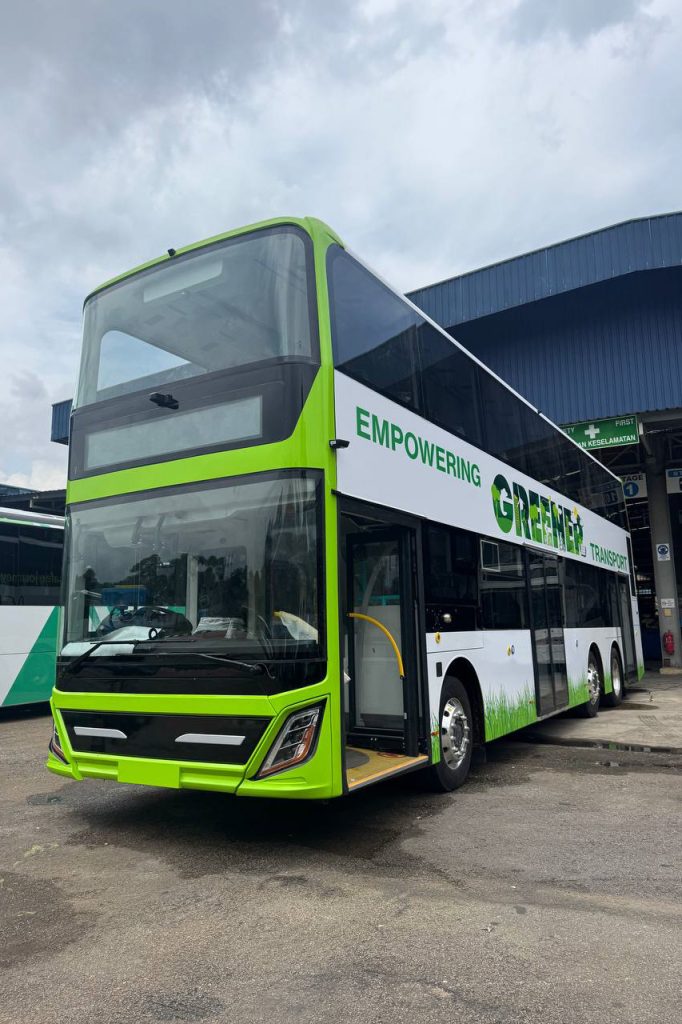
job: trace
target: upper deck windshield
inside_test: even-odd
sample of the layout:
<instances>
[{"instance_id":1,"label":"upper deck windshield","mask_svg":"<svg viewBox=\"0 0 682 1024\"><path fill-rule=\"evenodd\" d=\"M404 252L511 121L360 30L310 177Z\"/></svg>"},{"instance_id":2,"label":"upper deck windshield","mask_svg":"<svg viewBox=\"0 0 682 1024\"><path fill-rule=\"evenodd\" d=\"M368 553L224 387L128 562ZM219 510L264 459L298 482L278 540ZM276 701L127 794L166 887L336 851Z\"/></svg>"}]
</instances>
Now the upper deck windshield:
<instances>
[{"instance_id":1,"label":"upper deck windshield","mask_svg":"<svg viewBox=\"0 0 682 1024\"><path fill-rule=\"evenodd\" d=\"M203 656L263 662L321 656L322 644L322 599L320 577L320 497L316 474L248 479L220 485L196 485L169 493L126 498L71 510L69 522L69 565L66 598L66 634L62 654L67 657L123 655L167 648L179 653L203 652Z\"/></svg>"},{"instance_id":2,"label":"upper deck windshield","mask_svg":"<svg viewBox=\"0 0 682 1024\"><path fill-rule=\"evenodd\" d=\"M83 354L76 403L78 407L222 370L278 359L315 359L312 325L309 240L301 229L284 225L243 235L163 263L98 293L86 303Z\"/></svg>"}]
</instances>

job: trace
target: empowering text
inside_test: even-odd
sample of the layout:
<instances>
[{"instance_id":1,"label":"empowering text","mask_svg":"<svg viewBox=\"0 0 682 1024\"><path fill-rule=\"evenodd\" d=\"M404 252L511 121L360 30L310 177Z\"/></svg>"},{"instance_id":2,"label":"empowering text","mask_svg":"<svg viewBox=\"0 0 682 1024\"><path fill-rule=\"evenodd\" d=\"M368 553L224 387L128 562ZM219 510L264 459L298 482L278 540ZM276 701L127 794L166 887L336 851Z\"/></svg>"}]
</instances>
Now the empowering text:
<instances>
[{"instance_id":1,"label":"empowering text","mask_svg":"<svg viewBox=\"0 0 682 1024\"><path fill-rule=\"evenodd\" d=\"M356 407L356 430L358 436L394 451L400 449L413 461L419 461L424 465L477 487L481 486L480 466L463 458L459 455L410 431L404 432L399 425L380 417L360 407Z\"/></svg>"}]
</instances>

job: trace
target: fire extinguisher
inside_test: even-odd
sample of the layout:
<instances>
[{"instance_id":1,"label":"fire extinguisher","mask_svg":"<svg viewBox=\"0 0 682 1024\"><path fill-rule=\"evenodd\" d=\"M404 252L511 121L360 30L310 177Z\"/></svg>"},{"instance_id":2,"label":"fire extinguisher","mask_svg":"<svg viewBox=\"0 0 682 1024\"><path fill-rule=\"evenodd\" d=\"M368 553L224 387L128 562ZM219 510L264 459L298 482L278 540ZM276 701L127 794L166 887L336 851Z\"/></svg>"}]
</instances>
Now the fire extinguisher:
<instances>
[{"instance_id":1,"label":"fire extinguisher","mask_svg":"<svg viewBox=\"0 0 682 1024\"><path fill-rule=\"evenodd\" d=\"M666 631L663 635L662 639L664 651L666 655L673 655L675 651L675 646L673 633L670 631Z\"/></svg>"}]
</instances>

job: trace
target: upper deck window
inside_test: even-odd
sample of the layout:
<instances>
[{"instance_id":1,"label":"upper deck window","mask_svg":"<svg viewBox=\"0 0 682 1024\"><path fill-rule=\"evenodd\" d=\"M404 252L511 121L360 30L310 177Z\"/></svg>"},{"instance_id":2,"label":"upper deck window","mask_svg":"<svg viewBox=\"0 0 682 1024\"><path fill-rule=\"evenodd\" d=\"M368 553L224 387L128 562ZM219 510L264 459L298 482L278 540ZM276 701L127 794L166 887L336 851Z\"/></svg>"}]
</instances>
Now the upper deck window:
<instances>
[{"instance_id":1,"label":"upper deck window","mask_svg":"<svg viewBox=\"0 0 682 1024\"><path fill-rule=\"evenodd\" d=\"M76 403L79 407L219 371L277 360L316 360L312 311L311 261L308 256L310 244L305 233L292 226L281 226L230 239L215 246L165 262L98 293L86 304L82 363Z\"/></svg>"}]
</instances>

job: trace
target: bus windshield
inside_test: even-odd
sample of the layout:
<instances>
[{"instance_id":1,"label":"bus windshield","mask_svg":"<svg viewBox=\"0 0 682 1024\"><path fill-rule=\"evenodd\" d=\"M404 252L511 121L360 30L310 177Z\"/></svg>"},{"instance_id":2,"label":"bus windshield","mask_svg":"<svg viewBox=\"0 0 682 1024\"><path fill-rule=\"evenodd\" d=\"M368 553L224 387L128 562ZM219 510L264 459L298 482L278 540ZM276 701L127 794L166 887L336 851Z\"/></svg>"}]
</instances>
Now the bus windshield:
<instances>
[{"instance_id":1,"label":"bus windshield","mask_svg":"<svg viewBox=\"0 0 682 1024\"><path fill-rule=\"evenodd\" d=\"M308 243L303 232L294 227L281 226L233 238L212 247L172 259L105 289L86 302L82 364L75 406L79 407L214 372L276 359L313 359L310 301Z\"/></svg>"},{"instance_id":2,"label":"bus windshield","mask_svg":"<svg viewBox=\"0 0 682 1024\"><path fill-rule=\"evenodd\" d=\"M195 486L152 496L135 497L74 508L70 514L70 559L67 590L65 643L61 652L65 657L123 655L139 649L139 642L154 640L154 646L182 642L188 651L209 649L218 655L248 659L318 657L322 649L318 478L311 474Z\"/></svg>"}]
</instances>

